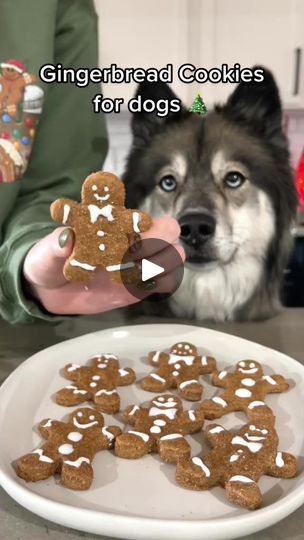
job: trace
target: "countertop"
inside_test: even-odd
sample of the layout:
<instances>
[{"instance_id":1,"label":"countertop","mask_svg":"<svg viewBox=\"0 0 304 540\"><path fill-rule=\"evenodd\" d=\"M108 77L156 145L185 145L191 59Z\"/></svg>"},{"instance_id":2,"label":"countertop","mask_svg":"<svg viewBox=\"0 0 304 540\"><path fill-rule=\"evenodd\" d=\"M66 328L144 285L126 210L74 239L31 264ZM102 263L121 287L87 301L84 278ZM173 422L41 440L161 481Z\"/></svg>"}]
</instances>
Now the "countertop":
<instances>
[{"instance_id":1,"label":"countertop","mask_svg":"<svg viewBox=\"0 0 304 540\"><path fill-rule=\"evenodd\" d=\"M143 316L131 319L127 321L121 312L113 312L105 316L92 317L88 318L80 317L71 318L58 325L49 325L42 323L38 323L32 326L14 327L0 320L0 383L22 362L31 355L42 349L67 339L106 328L127 324L145 324L153 322L166 322L194 324L233 334L262 344L274 348L291 356L304 364L304 309L285 309L282 313L269 321L261 322L210 324ZM62 527L38 517L17 504L0 488L0 540L75 540L80 538L106 540L111 539L88 534ZM265 530L249 536L243 537L243 540L303 540L304 535L303 531L304 525L303 506L295 512L277 524Z\"/></svg>"}]
</instances>

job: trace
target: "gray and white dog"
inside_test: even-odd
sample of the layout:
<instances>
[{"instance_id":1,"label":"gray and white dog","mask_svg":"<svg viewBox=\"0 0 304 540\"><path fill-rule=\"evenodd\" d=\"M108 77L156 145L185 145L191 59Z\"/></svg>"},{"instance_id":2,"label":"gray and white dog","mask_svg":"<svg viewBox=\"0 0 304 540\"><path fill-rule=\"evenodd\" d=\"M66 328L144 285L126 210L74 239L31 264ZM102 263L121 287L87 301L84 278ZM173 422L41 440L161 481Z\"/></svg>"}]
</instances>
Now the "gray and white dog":
<instances>
[{"instance_id":1,"label":"gray and white dog","mask_svg":"<svg viewBox=\"0 0 304 540\"><path fill-rule=\"evenodd\" d=\"M289 161L288 143L282 129L282 112L278 89L271 73L265 68L263 83L240 83L225 104L203 116L183 110L162 119L153 114L137 113L132 117L133 144L128 158L124 176L127 192L127 204L131 207L139 207L158 217L169 214L177 219L181 228L180 240L186 251L185 273L182 285L169 300L170 311L177 316L220 321L226 320L264 318L274 315L280 307L280 293L284 268L288 261L292 244L291 229L296 212L297 196ZM168 86L162 83L142 83L137 92L145 99L172 99L176 97Z\"/></svg>"}]
</instances>

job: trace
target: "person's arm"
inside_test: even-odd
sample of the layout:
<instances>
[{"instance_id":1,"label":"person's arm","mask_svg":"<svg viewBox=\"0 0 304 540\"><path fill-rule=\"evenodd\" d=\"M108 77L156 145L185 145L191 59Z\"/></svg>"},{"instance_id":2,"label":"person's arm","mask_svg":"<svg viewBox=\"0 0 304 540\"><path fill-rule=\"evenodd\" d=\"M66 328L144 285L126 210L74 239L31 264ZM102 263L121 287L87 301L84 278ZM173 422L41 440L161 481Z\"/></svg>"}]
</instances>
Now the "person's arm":
<instances>
[{"instance_id":1,"label":"person's arm","mask_svg":"<svg viewBox=\"0 0 304 540\"><path fill-rule=\"evenodd\" d=\"M14 182L0 184L0 315L12 323L27 323L39 318L49 320L58 320L39 307L39 303L26 297L22 282L22 268L25 257L34 244L57 227L50 217L50 204L60 196L78 200L82 182L89 173L101 169L107 149L106 131L103 117L93 113L91 99L100 90L98 86L91 84L84 88L66 84L42 85L45 94L44 107L37 131L28 167L22 178ZM27 71L38 75L39 69L44 63L59 63L68 68L97 67L97 20L93 4L90 0L63 0L44 2L40 0L15 0L0 5L0 19L6 23L0 37L0 52L2 60L9 58L19 58L27 63Z\"/></svg>"}]
</instances>

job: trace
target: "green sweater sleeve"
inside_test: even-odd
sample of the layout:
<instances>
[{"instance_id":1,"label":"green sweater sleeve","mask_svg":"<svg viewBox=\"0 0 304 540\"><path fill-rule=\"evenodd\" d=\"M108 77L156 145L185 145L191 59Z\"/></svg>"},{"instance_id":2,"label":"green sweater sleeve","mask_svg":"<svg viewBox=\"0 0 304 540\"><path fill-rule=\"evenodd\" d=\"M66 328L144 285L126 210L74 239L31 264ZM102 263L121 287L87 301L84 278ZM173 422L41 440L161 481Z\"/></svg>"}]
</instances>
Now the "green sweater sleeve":
<instances>
[{"instance_id":1,"label":"green sweater sleeve","mask_svg":"<svg viewBox=\"0 0 304 540\"><path fill-rule=\"evenodd\" d=\"M98 86L91 84L83 89L70 84L51 84L43 85L38 81L44 92L44 104L27 169L22 178L12 183L0 183L0 315L12 323L31 323L37 318L53 321L58 319L47 314L33 301L28 300L24 295L21 284L22 266L27 252L36 242L56 227L50 216L50 204L58 197L78 199L82 182L89 173L101 169L107 149L106 129L102 115L93 113L91 101L93 96L101 91ZM19 58L26 63L29 72L38 74L41 66L46 63L61 64L66 68L97 67L97 17L91 0L26 0L3 0L0 5L0 19L6 22L0 36L0 53L2 63L9 58Z\"/></svg>"}]
</instances>

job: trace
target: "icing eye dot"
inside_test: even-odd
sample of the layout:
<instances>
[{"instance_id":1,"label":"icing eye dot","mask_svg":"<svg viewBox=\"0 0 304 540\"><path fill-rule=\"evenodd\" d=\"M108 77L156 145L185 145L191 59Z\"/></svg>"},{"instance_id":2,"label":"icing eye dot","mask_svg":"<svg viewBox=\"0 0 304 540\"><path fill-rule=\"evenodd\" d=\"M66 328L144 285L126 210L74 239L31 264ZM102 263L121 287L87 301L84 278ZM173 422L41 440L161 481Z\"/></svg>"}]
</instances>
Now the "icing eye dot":
<instances>
[{"instance_id":1,"label":"icing eye dot","mask_svg":"<svg viewBox=\"0 0 304 540\"><path fill-rule=\"evenodd\" d=\"M237 453L242 454L243 452L243 450L239 449L238 448Z\"/></svg>"},{"instance_id":2,"label":"icing eye dot","mask_svg":"<svg viewBox=\"0 0 304 540\"><path fill-rule=\"evenodd\" d=\"M268 433L268 430L266 429L262 429L262 434L266 434L265 435Z\"/></svg>"},{"instance_id":3,"label":"icing eye dot","mask_svg":"<svg viewBox=\"0 0 304 540\"><path fill-rule=\"evenodd\" d=\"M163 397L159 397L158 400L160 402L164 402L165 400L165 398Z\"/></svg>"},{"instance_id":4,"label":"icing eye dot","mask_svg":"<svg viewBox=\"0 0 304 540\"><path fill-rule=\"evenodd\" d=\"M250 363L250 368L254 368L255 367L255 363L253 362Z\"/></svg>"},{"instance_id":5,"label":"icing eye dot","mask_svg":"<svg viewBox=\"0 0 304 540\"><path fill-rule=\"evenodd\" d=\"M175 364L174 367L176 369L180 369L181 365L180 367L180 364Z\"/></svg>"},{"instance_id":6,"label":"icing eye dot","mask_svg":"<svg viewBox=\"0 0 304 540\"><path fill-rule=\"evenodd\" d=\"M174 398L170 397L170 399L169 397L167 401L170 402L174 401Z\"/></svg>"},{"instance_id":7,"label":"icing eye dot","mask_svg":"<svg viewBox=\"0 0 304 540\"><path fill-rule=\"evenodd\" d=\"M181 348L182 346L182 344L180 342L178 345L178 348Z\"/></svg>"},{"instance_id":8,"label":"icing eye dot","mask_svg":"<svg viewBox=\"0 0 304 540\"><path fill-rule=\"evenodd\" d=\"M250 425L249 428L251 430L256 430L256 426L254 425Z\"/></svg>"},{"instance_id":9,"label":"icing eye dot","mask_svg":"<svg viewBox=\"0 0 304 540\"><path fill-rule=\"evenodd\" d=\"M245 367L245 363L246 362L242 361L240 362L239 363L240 368L241 367Z\"/></svg>"},{"instance_id":10,"label":"icing eye dot","mask_svg":"<svg viewBox=\"0 0 304 540\"><path fill-rule=\"evenodd\" d=\"M90 415L89 418L89 420L94 420L95 418L95 416L94 415Z\"/></svg>"},{"instance_id":11,"label":"icing eye dot","mask_svg":"<svg viewBox=\"0 0 304 540\"><path fill-rule=\"evenodd\" d=\"M78 412L77 415L78 417L82 417L83 415L83 413L82 412Z\"/></svg>"},{"instance_id":12,"label":"icing eye dot","mask_svg":"<svg viewBox=\"0 0 304 540\"><path fill-rule=\"evenodd\" d=\"M95 381L100 379L100 376L96 375L95 374L92 378L92 380L96 380Z\"/></svg>"},{"instance_id":13,"label":"icing eye dot","mask_svg":"<svg viewBox=\"0 0 304 540\"><path fill-rule=\"evenodd\" d=\"M186 350L190 349L189 345L185 345L185 349L188 349Z\"/></svg>"},{"instance_id":14,"label":"icing eye dot","mask_svg":"<svg viewBox=\"0 0 304 540\"><path fill-rule=\"evenodd\" d=\"M93 185L92 188L93 191L96 191L97 190L97 186L95 185Z\"/></svg>"},{"instance_id":15,"label":"icing eye dot","mask_svg":"<svg viewBox=\"0 0 304 540\"><path fill-rule=\"evenodd\" d=\"M104 191L107 192L109 191L109 188L106 186L105 185Z\"/></svg>"}]
</instances>

